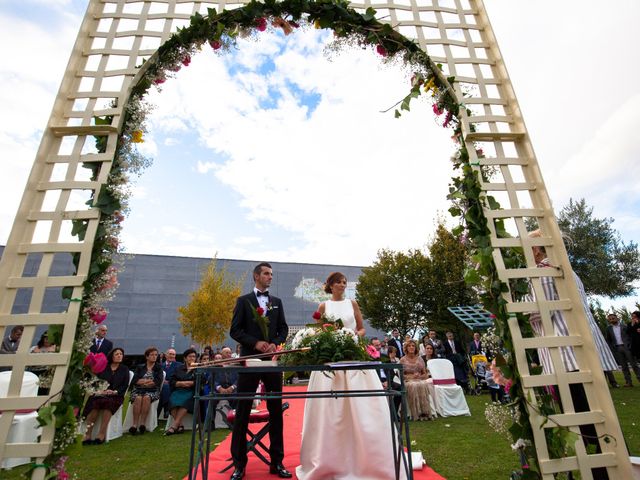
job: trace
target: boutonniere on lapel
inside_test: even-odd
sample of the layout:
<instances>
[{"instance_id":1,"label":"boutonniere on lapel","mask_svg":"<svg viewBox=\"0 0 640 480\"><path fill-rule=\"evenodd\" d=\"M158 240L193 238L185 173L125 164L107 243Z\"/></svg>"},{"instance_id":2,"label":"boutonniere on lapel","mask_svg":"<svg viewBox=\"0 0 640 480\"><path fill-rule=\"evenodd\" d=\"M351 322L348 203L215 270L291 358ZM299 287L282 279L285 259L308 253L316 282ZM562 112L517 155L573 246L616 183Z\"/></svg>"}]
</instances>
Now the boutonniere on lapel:
<instances>
[{"instance_id":1,"label":"boutonniere on lapel","mask_svg":"<svg viewBox=\"0 0 640 480\"><path fill-rule=\"evenodd\" d=\"M267 306L267 310L261 307L255 307L250 304L254 318L255 323L256 322L260 329L263 336L264 340L269 340L269 335L268 333L270 321L267 316L267 311L272 309L270 302Z\"/></svg>"}]
</instances>

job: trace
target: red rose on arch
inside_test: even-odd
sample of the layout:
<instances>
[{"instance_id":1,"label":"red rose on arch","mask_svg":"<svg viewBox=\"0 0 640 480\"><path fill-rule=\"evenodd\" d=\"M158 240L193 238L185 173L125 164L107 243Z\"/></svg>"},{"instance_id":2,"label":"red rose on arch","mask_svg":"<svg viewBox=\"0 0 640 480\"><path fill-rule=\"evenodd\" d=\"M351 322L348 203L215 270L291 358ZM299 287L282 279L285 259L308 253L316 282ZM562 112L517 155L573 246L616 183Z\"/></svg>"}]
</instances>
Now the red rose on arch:
<instances>
[{"instance_id":1,"label":"red rose on arch","mask_svg":"<svg viewBox=\"0 0 640 480\"><path fill-rule=\"evenodd\" d=\"M265 31L267 27L267 22L265 18L263 17L259 17L261 18L256 19L256 26L259 31Z\"/></svg>"}]
</instances>

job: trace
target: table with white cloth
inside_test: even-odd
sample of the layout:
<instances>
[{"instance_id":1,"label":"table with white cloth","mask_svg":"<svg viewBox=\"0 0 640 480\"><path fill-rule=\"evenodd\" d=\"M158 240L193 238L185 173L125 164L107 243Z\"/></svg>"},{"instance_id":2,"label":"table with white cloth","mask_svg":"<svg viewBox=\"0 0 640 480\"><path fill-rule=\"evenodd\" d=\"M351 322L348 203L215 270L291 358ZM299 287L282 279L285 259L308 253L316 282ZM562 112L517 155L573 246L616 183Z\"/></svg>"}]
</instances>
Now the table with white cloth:
<instances>
[{"instance_id":1,"label":"table with white cloth","mask_svg":"<svg viewBox=\"0 0 640 480\"><path fill-rule=\"evenodd\" d=\"M254 398L264 400L279 398L285 401L291 399L306 399L301 450L301 464L296 470L297 478L306 480L333 478L343 480L383 480L412 480L411 449L407 417L406 391L402 378L402 366L397 364L374 362L351 362L324 365L286 366L279 365L263 366L224 366L238 373L288 372L311 371L311 377L307 391L296 391L268 392L260 395L237 393L224 395L225 399L247 399ZM207 395L196 394L188 480L195 479L200 470L201 478L208 478L208 462L210 447L210 408L202 409L207 415L200 415L201 403L220 400L222 395L212 392ZM398 372L401 382L401 390L393 390L389 381L387 388L383 388L378 374L381 370L388 379ZM201 367L196 369L196 393L207 376L222 367ZM397 412L393 402L399 396L402 402L402 419ZM345 465L349 467L342 472L335 471Z\"/></svg>"}]
</instances>

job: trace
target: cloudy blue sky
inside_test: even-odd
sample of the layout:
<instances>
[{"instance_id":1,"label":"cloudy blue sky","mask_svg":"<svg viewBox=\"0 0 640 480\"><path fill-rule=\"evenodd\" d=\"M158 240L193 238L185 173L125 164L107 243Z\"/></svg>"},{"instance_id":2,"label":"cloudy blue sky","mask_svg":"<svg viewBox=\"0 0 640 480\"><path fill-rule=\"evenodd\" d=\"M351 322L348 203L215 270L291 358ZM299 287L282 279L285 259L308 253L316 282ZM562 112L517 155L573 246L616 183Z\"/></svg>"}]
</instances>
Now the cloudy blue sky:
<instances>
[{"instance_id":1,"label":"cloudy blue sky","mask_svg":"<svg viewBox=\"0 0 640 480\"><path fill-rule=\"evenodd\" d=\"M263 33L257 41L244 42L232 54L217 56L207 49L150 99L155 105L144 147L155 163L136 184L123 238L127 252L231 258L364 265L372 263L379 248L407 249L423 246L432 234L437 215L445 215L447 185L452 173L448 159L453 149L448 132L437 125L426 102L398 120L382 112L407 92L408 74L396 65L382 65L376 53L358 50L329 55L323 49L330 36L325 32L307 29L290 36ZM634 53L640 42L640 3L634 0L605 3L593 0L484 0L510 74L554 205L559 208L573 198L585 197L598 216L611 216L625 241L640 239L640 197L637 186L640 170L637 126L640 109L640 69ZM0 38L3 48L0 131L1 172L0 179L0 244L5 244L36 151L87 3L79 0L24 0L0 2Z\"/></svg>"}]
</instances>

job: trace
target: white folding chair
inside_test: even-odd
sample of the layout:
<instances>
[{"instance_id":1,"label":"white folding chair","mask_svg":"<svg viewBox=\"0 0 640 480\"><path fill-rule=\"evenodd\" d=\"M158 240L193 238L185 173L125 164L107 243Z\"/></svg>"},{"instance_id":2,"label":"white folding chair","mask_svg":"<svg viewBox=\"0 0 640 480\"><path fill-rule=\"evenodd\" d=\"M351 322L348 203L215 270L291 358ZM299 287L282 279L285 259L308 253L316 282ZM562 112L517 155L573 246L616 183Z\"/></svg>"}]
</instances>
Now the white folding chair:
<instances>
[{"instance_id":1,"label":"white folding chair","mask_svg":"<svg viewBox=\"0 0 640 480\"><path fill-rule=\"evenodd\" d=\"M435 393L435 403L438 414L443 417L451 416L470 415L470 411L466 401L462 387L456 384L453 365L449 360L443 359L432 359L427 361L427 367L431 375L432 380Z\"/></svg>"},{"instance_id":2,"label":"white folding chair","mask_svg":"<svg viewBox=\"0 0 640 480\"><path fill-rule=\"evenodd\" d=\"M157 412L159 403L159 399L151 403L150 409L144 424L148 432L152 432L157 428L158 424ZM130 403L128 407L123 426L123 430L126 431L133 425L133 404ZM164 380L166 376L166 372L163 372L163 380L161 386L164 384Z\"/></svg>"},{"instance_id":3,"label":"white folding chair","mask_svg":"<svg viewBox=\"0 0 640 480\"><path fill-rule=\"evenodd\" d=\"M19 411L19 413L15 413L13 419L5 444L20 443L36 443L42 431L37 421L37 411ZM31 372L24 372L20 397L37 396L39 383L39 377ZM6 458L6 456L0 465L1 469L10 469L17 466L27 464L32 460L28 457ZM6 398L8 395L8 390L12 372L10 371L0 372L0 397Z\"/></svg>"}]
</instances>

